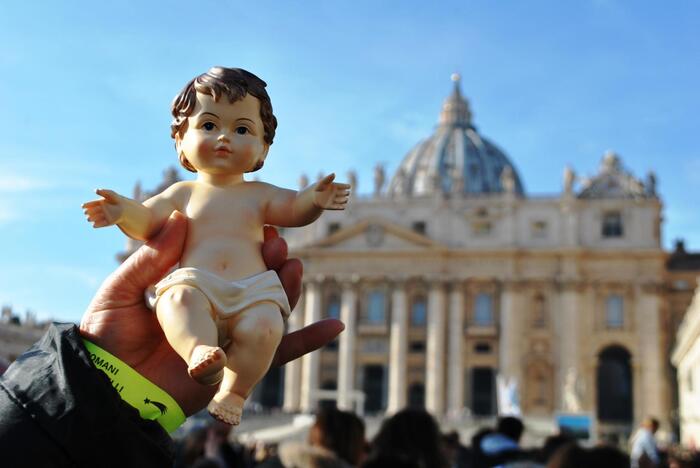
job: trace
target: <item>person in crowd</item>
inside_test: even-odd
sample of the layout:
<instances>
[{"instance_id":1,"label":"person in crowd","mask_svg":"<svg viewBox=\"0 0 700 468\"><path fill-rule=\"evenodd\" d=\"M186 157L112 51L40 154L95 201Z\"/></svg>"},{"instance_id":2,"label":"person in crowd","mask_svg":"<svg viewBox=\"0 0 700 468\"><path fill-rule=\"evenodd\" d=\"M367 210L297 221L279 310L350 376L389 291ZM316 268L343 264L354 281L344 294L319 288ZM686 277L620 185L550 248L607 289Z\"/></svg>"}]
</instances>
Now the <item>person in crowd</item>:
<instances>
[{"instance_id":1,"label":"person in crowd","mask_svg":"<svg viewBox=\"0 0 700 468\"><path fill-rule=\"evenodd\" d=\"M631 468L650 468L660 466L660 454L656 444L656 441L654 436L659 427L659 421L652 417L646 417L643 421L640 427L633 436L630 444L631 448L630 452L631 464Z\"/></svg>"},{"instance_id":2,"label":"person in crowd","mask_svg":"<svg viewBox=\"0 0 700 468\"><path fill-rule=\"evenodd\" d=\"M546 465L557 451L563 446L575 443L575 439L567 434L561 433L560 434L552 435L546 438L542 447L539 452L537 459L542 465Z\"/></svg>"},{"instance_id":3,"label":"person in crowd","mask_svg":"<svg viewBox=\"0 0 700 468\"><path fill-rule=\"evenodd\" d=\"M471 454L468 449L463 446L460 441L459 433L453 430L447 433L442 436L443 445L448 464L451 468L467 468L471 467Z\"/></svg>"},{"instance_id":4,"label":"person in crowd","mask_svg":"<svg viewBox=\"0 0 700 468\"><path fill-rule=\"evenodd\" d=\"M628 468L630 465L630 460L627 455L616 448L608 446L599 446L588 449L583 448L574 443L570 443L559 448L552 457L546 466L548 468Z\"/></svg>"},{"instance_id":5,"label":"person in crowd","mask_svg":"<svg viewBox=\"0 0 700 468\"><path fill-rule=\"evenodd\" d=\"M288 443L281 446L278 456L262 464L261 467L270 468L276 467L295 468L306 468L311 466L358 467L364 459L365 443L365 429L364 422L354 413L340 410L334 407L323 407L317 414L314 423L310 429L307 443Z\"/></svg>"},{"instance_id":6,"label":"person in crowd","mask_svg":"<svg viewBox=\"0 0 700 468\"><path fill-rule=\"evenodd\" d=\"M361 466L361 468L421 468L421 465L417 461L413 460L408 456L399 454L380 454L372 457L366 460Z\"/></svg>"},{"instance_id":7,"label":"person in crowd","mask_svg":"<svg viewBox=\"0 0 700 468\"><path fill-rule=\"evenodd\" d=\"M323 447L332 451L338 457L353 466L359 466L364 457L365 441L365 424L358 416L351 412L338 410L336 407L320 411L317 415L315 422L310 431L309 441L312 446Z\"/></svg>"},{"instance_id":8,"label":"person in crowd","mask_svg":"<svg viewBox=\"0 0 700 468\"><path fill-rule=\"evenodd\" d=\"M512 416L508 416L499 418L495 432L485 435L481 441L481 450L488 456L493 456L503 454L504 452L517 451L520 449L519 442L524 430L524 425L520 419Z\"/></svg>"},{"instance_id":9,"label":"person in crowd","mask_svg":"<svg viewBox=\"0 0 700 468\"><path fill-rule=\"evenodd\" d=\"M471 439L471 462L473 468L485 468L489 466L487 455L483 451L481 447L481 440L488 435L494 433L493 428L483 428L474 433Z\"/></svg>"},{"instance_id":10,"label":"person in crowd","mask_svg":"<svg viewBox=\"0 0 700 468\"><path fill-rule=\"evenodd\" d=\"M102 284L84 315L79 328L72 324L54 325L38 343L15 361L0 379L0 450L3 454L3 466L172 466L175 445L159 420L143 419L138 411L114 385L102 358L86 349L86 340L99 348L131 371L131 378L150 385L171 401L170 407L146 397L140 397L172 424L174 414L191 415L205 407L217 389L198 384L190 378L185 364L168 344L155 316L145 305L144 290L162 278L179 260L187 233L187 218L180 213L174 212L159 233L131 256ZM284 337L272 363L278 366L329 343L343 328L342 322L330 319L314 324ZM301 262L286 259L286 245L273 229L266 229L262 250L266 265L276 270L291 304L297 303L301 288ZM24 450L30 440L33 450Z\"/></svg>"},{"instance_id":11,"label":"person in crowd","mask_svg":"<svg viewBox=\"0 0 700 468\"><path fill-rule=\"evenodd\" d=\"M414 461L422 468L446 468L448 464L442 447L441 436L438 425L434 418L423 409L407 408L384 420L378 433L371 444L370 461L374 462L378 458L401 456Z\"/></svg>"},{"instance_id":12,"label":"person in crowd","mask_svg":"<svg viewBox=\"0 0 700 468\"><path fill-rule=\"evenodd\" d=\"M521 449L519 443L524 431L524 426L522 422L519 418L512 416L507 416L499 418L495 431L487 433L480 439L480 448L483 458L483 466L512 467L516 462L522 465L527 462L534 461L537 454L527 451Z\"/></svg>"},{"instance_id":13,"label":"person in crowd","mask_svg":"<svg viewBox=\"0 0 700 468\"><path fill-rule=\"evenodd\" d=\"M203 426L193 427L177 444L175 460L173 466L175 468L189 468L198 460L204 456L204 448L207 437L207 429Z\"/></svg>"},{"instance_id":14,"label":"person in crowd","mask_svg":"<svg viewBox=\"0 0 700 468\"><path fill-rule=\"evenodd\" d=\"M217 420L213 419L209 424L207 428L207 435L204 447L204 458L212 460L216 462L220 468L226 468L230 467L241 468L252 466L252 463L240 444L233 444L230 440L230 435L232 430L232 426Z\"/></svg>"}]
</instances>

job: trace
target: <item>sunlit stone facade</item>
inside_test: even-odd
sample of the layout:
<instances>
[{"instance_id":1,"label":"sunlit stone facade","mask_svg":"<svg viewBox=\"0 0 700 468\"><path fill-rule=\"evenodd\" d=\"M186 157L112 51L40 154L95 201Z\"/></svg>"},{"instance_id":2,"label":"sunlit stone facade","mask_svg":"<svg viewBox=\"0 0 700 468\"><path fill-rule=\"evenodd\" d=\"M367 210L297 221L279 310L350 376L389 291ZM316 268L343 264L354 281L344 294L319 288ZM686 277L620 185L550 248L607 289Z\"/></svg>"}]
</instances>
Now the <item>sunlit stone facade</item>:
<instances>
[{"instance_id":1,"label":"sunlit stone facade","mask_svg":"<svg viewBox=\"0 0 700 468\"><path fill-rule=\"evenodd\" d=\"M290 246L290 254L305 262L304 292L288 323L290 332L327 316L343 319L347 329L334 344L270 372L251 397L251 402L292 412L313 411L322 399L333 399L341 407L372 413L391 413L409 405L423 406L442 419L496 414L496 375L516 381L523 415L549 417L560 411L586 412L598 418L600 430L628 432L646 414L660 417L667 429L676 426L676 373L670 362L676 330L690 302L700 264L679 245L670 255L662 250L660 240L662 209L653 172L641 180L628 171L614 152L604 154L597 174L578 178L571 168L563 168L562 192L545 196L528 195L514 165L504 152L477 131L457 78L452 92L445 101L434 134L417 143L388 182L381 167L376 167L372 195L354 195L346 212L327 212L309 227L282 231ZM137 184L133 197L143 200L180 179L175 169L169 169L159 187L145 194ZM129 240L121 261L140 244ZM347 177L356 187L358 178L351 172Z\"/></svg>"},{"instance_id":2,"label":"sunlit stone facade","mask_svg":"<svg viewBox=\"0 0 700 468\"><path fill-rule=\"evenodd\" d=\"M660 244L662 209L653 172L642 181L629 172L615 153L604 154L597 174L583 179L565 167L561 193L547 196L528 196L514 165L499 148L481 136L471 122L471 113L457 82L444 104L436 131L410 151L387 185L381 168L377 168L372 196L354 196L346 212L327 212L311 226L284 231L293 255L301 257L305 268L305 292L294 314L301 323L331 316L343 318L347 328L339 341L285 369L284 409L291 411L311 411L318 402L315 389L336 390L338 405L349 408L361 402L367 412L393 412L407 405L422 405L439 417L495 414L495 375L501 375L517 382L523 414L549 416L558 411L583 411L597 416L603 427L626 428L650 413L667 421L673 401L668 376L669 324L667 257Z\"/></svg>"}]
</instances>

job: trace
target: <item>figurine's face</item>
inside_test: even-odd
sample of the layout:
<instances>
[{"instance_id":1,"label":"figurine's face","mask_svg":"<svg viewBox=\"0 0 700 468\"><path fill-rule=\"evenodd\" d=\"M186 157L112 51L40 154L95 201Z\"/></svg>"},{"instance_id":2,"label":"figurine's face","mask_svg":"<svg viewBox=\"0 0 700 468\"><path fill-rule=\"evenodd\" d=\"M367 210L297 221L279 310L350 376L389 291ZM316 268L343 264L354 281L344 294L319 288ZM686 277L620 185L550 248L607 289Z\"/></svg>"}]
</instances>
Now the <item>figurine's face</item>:
<instances>
[{"instance_id":1,"label":"figurine's face","mask_svg":"<svg viewBox=\"0 0 700 468\"><path fill-rule=\"evenodd\" d=\"M197 93L197 100L193 113L188 119L187 130L181 135L176 135L176 144L178 153L182 152L190 163L199 172L207 174L241 174L251 170L266 157L269 146L264 141L264 128L260 116L260 104L257 98L249 94L240 100L231 104L226 96L221 97L218 102L208 95Z\"/></svg>"}]
</instances>

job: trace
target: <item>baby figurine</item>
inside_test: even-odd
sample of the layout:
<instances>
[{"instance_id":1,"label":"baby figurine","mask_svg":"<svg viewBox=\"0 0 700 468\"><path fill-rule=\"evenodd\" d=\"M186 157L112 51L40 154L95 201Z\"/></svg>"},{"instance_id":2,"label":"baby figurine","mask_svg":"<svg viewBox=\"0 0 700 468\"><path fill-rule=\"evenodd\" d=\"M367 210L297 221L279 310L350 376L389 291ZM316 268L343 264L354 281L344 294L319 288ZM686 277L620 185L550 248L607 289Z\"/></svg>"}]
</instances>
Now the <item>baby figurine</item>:
<instances>
[{"instance_id":1,"label":"baby figurine","mask_svg":"<svg viewBox=\"0 0 700 468\"><path fill-rule=\"evenodd\" d=\"M103 198L82 205L88 220L97 228L115 224L127 235L137 240L147 240L157 233L174 210L182 211L189 219L188 234L178 269L156 284L153 308L169 343L188 365L189 375L202 385L221 385L207 408L214 417L229 424L239 424L244 401L268 370L284 331L284 321L290 313L288 301L276 273L266 268L261 255L263 224L292 227L310 224L325 210L344 210L349 197L350 185L335 182L333 173L298 193L261 182L244 180L243 173L260 170L272 144L277 124L264 81L246 70L215 67L189 82L173 101L171 133L182 165L197 176L196 180L175 183L163 192L141 203L105 189L95 191Z\"/></svg>"}]
</instances>

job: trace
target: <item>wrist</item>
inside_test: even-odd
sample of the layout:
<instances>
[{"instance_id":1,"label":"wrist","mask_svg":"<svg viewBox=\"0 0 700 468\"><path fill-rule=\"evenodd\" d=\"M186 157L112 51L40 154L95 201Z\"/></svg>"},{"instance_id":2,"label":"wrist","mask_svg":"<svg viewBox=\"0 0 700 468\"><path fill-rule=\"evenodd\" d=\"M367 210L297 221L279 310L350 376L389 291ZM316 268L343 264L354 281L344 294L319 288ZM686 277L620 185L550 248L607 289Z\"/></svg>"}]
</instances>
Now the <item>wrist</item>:
<instances>
[{"instance_id":1,"label":"wrist","mask_svg":"<svg viewBox=\"0 0 700 468\"><path fill-rule=\"evenodd\" d=\"M178 428L185 421L186 416L176 401L166 392L115 356L84 338L83 342L94 366L106 375L122 400L137 410L143 419L156 421L169 433Z\"/></svg>"}]
</instances>

